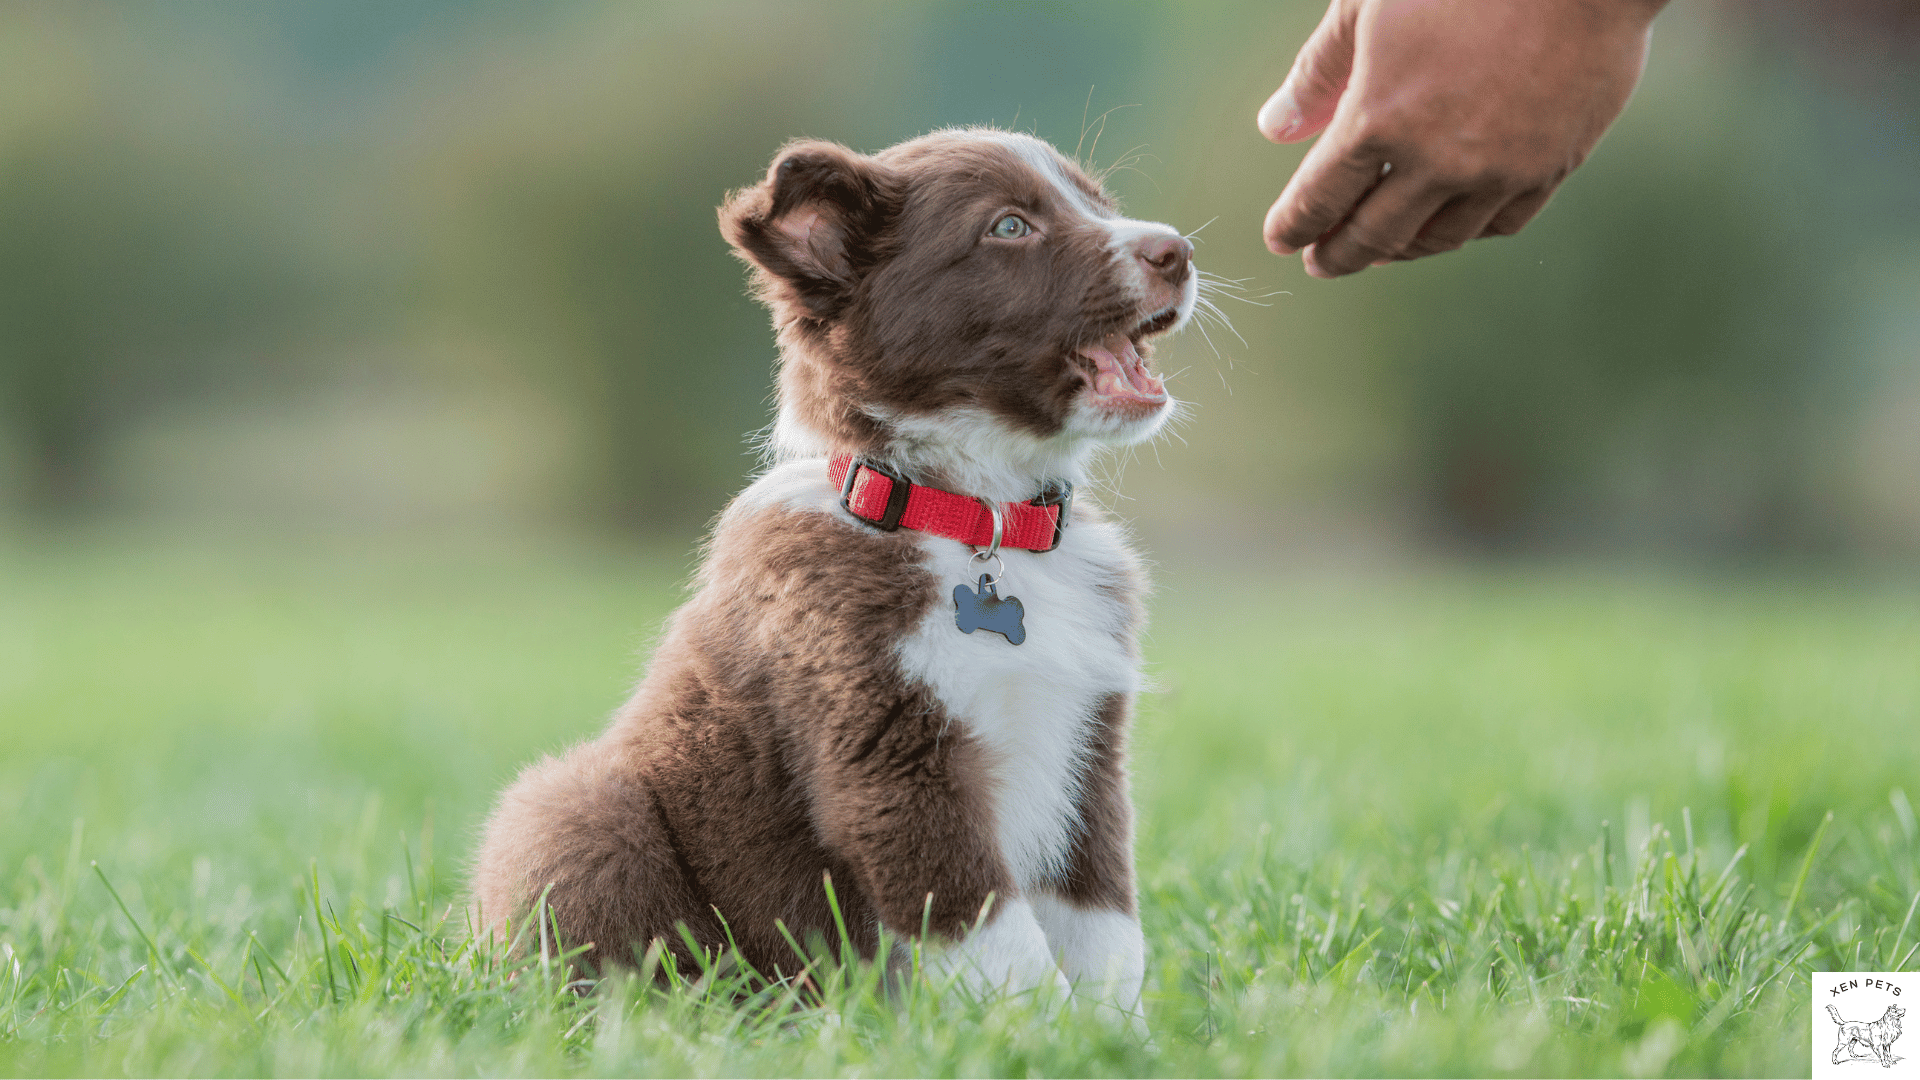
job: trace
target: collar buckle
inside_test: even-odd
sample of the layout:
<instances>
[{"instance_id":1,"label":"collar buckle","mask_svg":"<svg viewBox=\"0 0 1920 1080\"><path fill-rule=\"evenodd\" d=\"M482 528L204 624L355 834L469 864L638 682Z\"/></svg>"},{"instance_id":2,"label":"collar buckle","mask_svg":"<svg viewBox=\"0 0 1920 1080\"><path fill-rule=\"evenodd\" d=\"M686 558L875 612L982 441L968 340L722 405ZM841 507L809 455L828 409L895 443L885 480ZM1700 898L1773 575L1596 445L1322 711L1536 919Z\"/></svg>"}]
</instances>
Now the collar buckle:
<instances>
[{"instance_id":1,"label":"collar buckle","mask_svg":"<svg viewBox=\"0 0 1920 1080\"><path fill-rule=\"evenodd\" d=\"M1029 501L1030 505L1041 507L1058 506L1051 543L1044 551L1052 551L1060 545L1069 517L1074 491L1072 483L1063 479L1050 481L1046 489L1039 495Z\"/></svg>"},{"instance_id":2,"label":"collar buckle","mask_svg":"<svg viewBox=\"0 0 1920 1080\"><path fill-rule=\"evenodd\" d=\"M855 458L849 465L841 487L840 505L858 520L887 532L897 531L910 494L911 483L904 477L863 458ZM857 476L863 468L889 480L890 484L887 506L879 519L867 517L852 505L851 499Z\"/></svg>"}]
</instances>

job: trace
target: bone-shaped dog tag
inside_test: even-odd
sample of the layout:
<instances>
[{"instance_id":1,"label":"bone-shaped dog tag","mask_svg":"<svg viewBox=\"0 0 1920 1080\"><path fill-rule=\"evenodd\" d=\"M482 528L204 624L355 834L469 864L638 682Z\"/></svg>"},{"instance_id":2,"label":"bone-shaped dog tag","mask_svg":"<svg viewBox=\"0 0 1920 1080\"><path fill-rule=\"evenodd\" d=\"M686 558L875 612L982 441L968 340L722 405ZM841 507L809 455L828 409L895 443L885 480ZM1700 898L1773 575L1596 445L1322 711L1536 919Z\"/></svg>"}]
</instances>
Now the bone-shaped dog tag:
<instances>
[{"instance_id":1,"label":"bone-shaped dog tag","mask_svg":"<svg viewBox=\"0 0 1920 1080\"><path fill-rule=\"evenodd\" d=\"M1003 635L1012 645L1020 645L1026 638L1023 622L1024 608L1018 597L998 598L996 585L988 574L979 576L977 592L964 584L956 585L953 595L956 605L956 623L963 633L971 634L979 628Z\"/></svg>"}]
</instances>

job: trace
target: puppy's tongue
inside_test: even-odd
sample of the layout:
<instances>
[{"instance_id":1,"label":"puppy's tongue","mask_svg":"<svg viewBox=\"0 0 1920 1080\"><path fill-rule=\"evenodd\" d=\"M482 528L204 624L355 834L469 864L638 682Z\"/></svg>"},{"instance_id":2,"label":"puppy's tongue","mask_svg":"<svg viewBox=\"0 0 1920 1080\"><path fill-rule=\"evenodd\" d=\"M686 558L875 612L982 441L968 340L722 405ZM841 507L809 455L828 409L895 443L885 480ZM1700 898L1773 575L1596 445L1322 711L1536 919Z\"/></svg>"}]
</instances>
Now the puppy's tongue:
<instances>
[{"instance_id":1,"label":"puppy's tongue","mask_svg":"<svg viewBox=\"0 0 1920 1080\"><path fill-rule=\"evenodd\" d=\"M1115 333L1109 335L1096 344L1081 347L1077 354L1095 363L1092 387L1095 395L1113 402L1133 402L1157 405L1168 400L1163 381L1149 371L1133 342L1125 334Z\"/></svg>"}]
</instances>

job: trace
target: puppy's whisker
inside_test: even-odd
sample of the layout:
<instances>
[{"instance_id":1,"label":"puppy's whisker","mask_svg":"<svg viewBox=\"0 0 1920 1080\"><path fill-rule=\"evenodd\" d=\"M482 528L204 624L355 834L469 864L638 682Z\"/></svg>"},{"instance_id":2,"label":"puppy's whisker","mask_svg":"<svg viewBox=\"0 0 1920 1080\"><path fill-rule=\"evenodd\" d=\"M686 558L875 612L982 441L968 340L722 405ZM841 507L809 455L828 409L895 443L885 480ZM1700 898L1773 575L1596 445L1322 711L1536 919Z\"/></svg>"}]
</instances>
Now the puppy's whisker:
<instances>
[{"instance_id":1,"label":"puppy's whisker","mask_svg":"<svg viewBox=\"0 0 1920 1080\"><path fill-rule=\"evenodd\" d=\"M1218 214L1216 216L1187 233L1183 234L1186 239L1197 242L1196 239L1203 230L1219 219ZM1204 271L1199 271L1200 275L1203 281L1207 276Z\"/></svg>"},{"instance_id":2,"label":"puppy's whisker","mask_svg":"<svg viewBox=\"0 0 1920 1080\"><path fill-rule=\"evenodd\" d=\"M1203 339L1207 344L1217 359L1221 359L1221 353L1208 333L1204 322L1200 316L1200 312L1196 308L1196 316L1192 324L1201 334Z\"/></svg>"},{"instance_id":3,"label":"puppy's whisker","mask_svg":"<svg viewBox=\"0 0 1920 1080\"><path fill-rule=\"evenodd\" d=\"M1138 107L1137 103L1115 106L1105 111L1097 118L1098 128L1094 133L1093 143L1088 149L1087 158L1097 158L1098 143L1104 132L1107 120L1114 113L1126 108ZM1076 158L1079 152L1076 147ZM1090 89L1089 102L1091 94L1091 87Z\"/></svg>"},{"instance_id":4,"label":"puppy's whisker","mask_svg":"<svg viewBox=\"0 0 1920 1080\"><path fill-rule=\"evenodd\" d=\"M1199 270L1199 292L1205 295L1233 300L1262 307L1268 307L1272 305L1258 302L1274 297L1293 295L1289 290L1276 290L1254 296L1241 295L1249 288L1250 278L1230 279Z\"/></svg>"},{"instance_id":5,"label":"puppy's whisker","mask_svg":"<svg viewBox=\"0 0 1920 1080\"><path fill-rule=\"evenodd\" d=\"M1292 292L1284 291L1275 291L1255 297L1248 297L1222 292L1212 294L1218 298L1231 300L1257 307L1270 308L1273 304L1260 302L1268 298L1279 296L1292 296Z\"/></svg>"},{"instance_id":6,"label":"puppy's whisker","mask_svg":"<svg viewBox=\"0 0 1920 1080\"><path fill-rule=\"evenodd\" d=\"M1202 301L1205 305L1205 310L1209 316L1215 319L1238 339L1244 347L1248 344L1242 335L1240 335L1225 312L1210 301Z\"/></svg>"},{"instance_id":7,"label":"puppy's whisker","mask_svg":"<svg viewBox=\"0 0 1920 1080\"><path fill-rule=\"evenodd\" d=\"M1240 335L1224 312L1205 297L1196 297L1196 326L1201 325L1201 319L1209 317L1218 321L1220 325L1240 341L1243 347L1248 345L1244 337Z\"/></svg>"}]
</instances>

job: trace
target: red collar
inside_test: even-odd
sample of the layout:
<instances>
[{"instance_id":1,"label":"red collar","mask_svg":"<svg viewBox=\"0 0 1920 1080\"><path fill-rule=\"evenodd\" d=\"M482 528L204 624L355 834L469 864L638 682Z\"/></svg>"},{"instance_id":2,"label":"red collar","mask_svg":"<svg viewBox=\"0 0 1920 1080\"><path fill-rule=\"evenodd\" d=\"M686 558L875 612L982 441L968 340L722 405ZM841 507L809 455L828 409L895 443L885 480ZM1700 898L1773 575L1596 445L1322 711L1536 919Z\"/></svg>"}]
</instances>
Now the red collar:
<instances>
[{"instance_id":1,"label":"red collar","mask_svg":"<svg viewBox=\"0 0 1920 1080\"><path fill-rule=\"evenodd\" d=\"M829 459L829 479L841 489L841 505L862 521L889 532L904 527L983 548L992 542L993 517L983 500L911 482L874 463L842 453ZM1049 552L1058 545L1066 525L1073 487L1064 481L1028 502L999 503L1004 526L1000 547Z\"/></svg>"}]
</instances>

